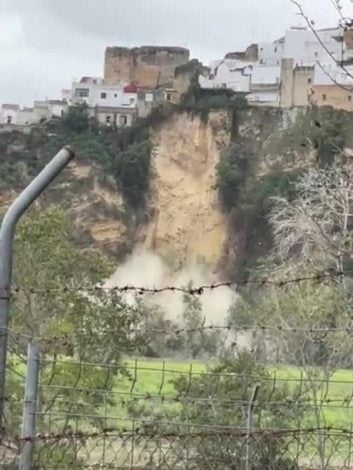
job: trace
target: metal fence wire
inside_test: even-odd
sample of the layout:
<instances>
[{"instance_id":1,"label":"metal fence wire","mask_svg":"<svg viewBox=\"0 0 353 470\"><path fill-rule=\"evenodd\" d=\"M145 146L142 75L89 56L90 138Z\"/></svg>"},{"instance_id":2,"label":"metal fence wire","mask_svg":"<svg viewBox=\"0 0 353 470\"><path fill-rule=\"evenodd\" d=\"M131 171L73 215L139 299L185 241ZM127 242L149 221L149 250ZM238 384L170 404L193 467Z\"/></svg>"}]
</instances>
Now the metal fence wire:
<instances>
[{"instance_id":1,"label":"metal fence wire","mask_svg":"<svg viewBox=\"0 0 353 470\"><path fill-rule=\"evenodd\" d=\"M182 328L167 323L150 328L133 324L127 334L133 343L130 356L113 362L102 355L94 363L95 353L78 347L77 333L33 337L8 328L0 330L0 334L7 336L6 393L4 397L5 408L2 423L0 445L0 470L80 469L173 469L202 470L207 469L244 470L314 470L353 469L353 379L352 316L347 314L331 322L298 323L297 319L284 315L281 321L257 324L252 322L207 324L203 322L196 327ZM212 360L213 352L206 359L190 361L189 343L217 338L217 343L226 343L224 361ZM178 344L184 356L180 359L145 359L135 346L142 336L157 345L161 356ZM199 296L207 291L225 286L221 284L188 289L169 288L144 291L141 287L126 286L121 288L121 293L135 290L138 295L156 295L167 292ZM274 283L277 288L302 283L325 283L331 273ZM261 280L260 286L269 283L272 288L271 280ZM15 288L13 296L20 295L20 288ZM32 294L39 296L46 294L40 291ZM119 331L114 332L114 339L119 337Z\"/></svg>"},{"instance_id":2,"label":"metal fence wire","mask_svg":"<svg viewBox=\"0 0 353 470\"><path fill-rule=\"evenodd\" d=\"M152 469L238 469L242 470L341 469L353 468L353 376L308 375L297 370L290 374L274 368L264 375L248 375L241 373L209 372L205 365L195 362L182 366L176 361L138 359L115 365L82 361L75 358L41 351L41 343L27 342L9 334L8 387L10 394L6 398L6 413L0 449L1 469Z\"/></svg>"}]
</instances>

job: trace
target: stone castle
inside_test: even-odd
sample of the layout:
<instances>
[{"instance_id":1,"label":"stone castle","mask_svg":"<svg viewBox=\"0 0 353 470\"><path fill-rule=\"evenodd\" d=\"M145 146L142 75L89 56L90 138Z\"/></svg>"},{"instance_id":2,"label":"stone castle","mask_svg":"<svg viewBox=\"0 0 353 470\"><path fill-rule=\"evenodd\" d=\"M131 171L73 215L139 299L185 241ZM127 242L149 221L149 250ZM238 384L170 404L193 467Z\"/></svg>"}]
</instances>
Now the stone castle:
<instances>
[{"instance_id":1,"label":"stone castle","mask_svg":"<svg viewBox=\"0 0 353 470\"><path fill-rule=\"evenodd\" d=\"M108 47L105 52L104 75L105 84L114 84L120 82L128 83L142 87L151 88L170 86L173 83L175 68L189 62L190 53L188 49L177 47L149 46L143 46L130 49L123 47Z\"/></svg>"}]
</instances>

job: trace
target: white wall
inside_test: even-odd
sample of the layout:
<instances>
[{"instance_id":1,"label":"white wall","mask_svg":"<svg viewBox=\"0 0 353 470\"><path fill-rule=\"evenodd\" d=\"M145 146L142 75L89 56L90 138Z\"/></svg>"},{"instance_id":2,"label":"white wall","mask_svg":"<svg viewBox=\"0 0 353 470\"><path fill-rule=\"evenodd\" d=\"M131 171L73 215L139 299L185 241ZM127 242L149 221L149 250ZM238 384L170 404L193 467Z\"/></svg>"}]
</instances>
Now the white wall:
<instances>
[{"instance_id":1,"label":"white wall","mask_svg":"<svg viewBox=\"0 0 353 470\"><path fill-rule=\"evenodd\" d=\"M84 102L90 107L100 106L115 107L127 106L132 108L136 107L137 101L137 93L124 93L124 84L108 86L110 85L87 83L80 83L74 82L72 86L72 95L71 99L73 104L83 103ZM89 95L86 97L81 97L77 96L80 92L80 90L86 90Z\"/></svg>"},{"instance_id":2,"label":"white wall","mask_svg":"<svg viewBox=\"0 0 353 470\"><path fill-rule=\"evenodd\" d=\"M279 66L283 55L284 48L284 44L277 41L273 43L267 42L259 43L258 47L259 55L259 63L263 65L272 66Z\"/></svg>"},{"instance_id":3,"label":"white wall","mask_svg":"<svg viewBox=\"0 0 353 470\"><path fill-rule=\"evenodd\" d=\"M222 61L214 61L211 65L211 72L209 77L199 76L199 83L202 88L228 88L238 92L248 92L250 89L250 77L252 70L253 63L244 62L237 60L225 59Z\"/></svg>"},{"instance_id":4,"label":"white wall","mask_svg":"<svg viewBox=\"0 0 353 470\"><path fill-rule=\"evenodd\" d=\"M68 105L67 105L63 103L61 104L57 103L53 104L49 103L48 108L49 106L49 112L51 116L60 117L62 117L67 111Z\"/></svg>"},{"instance_id":5,"label":"white wall","mask_svg":"<svg viewBox=\"0 0 353 470\"><path fill-rule=\"evenodd\" d=\"M280 83L281 71L281 66L268 66L258 65L254 67L251 82L252 85L256 84L263 85L278 85L278 87Z\"/></svg>"},{"instance_id":6,"label":"white wall","mask_svg":"<svg viewBox=\"0 0 353 470\"><path fill-rule=\"evenodd\" d=\"M2 124L7 124L9 123L8 120L10 117L11 124L17 124L18 115L18 111L11 109L0 109L0 119Z\"/></svg>"},{"instance_id":7,"label":"white wall","mask_svg":"<svg viewBox=\"0 0 353 470\"><path fill-rule=\"evenodd\" d=\"M98 110L96 115L98 123L104 126L108 126L127 127L131 127L133 120L133 115L128 113L124 114L122 110L116 113L108 111L100 111ZM107 121L107 117L109 117L109 124ZM123 124L123 120L125 122L126 119L126 124Z\"/></svg>"},{"instance_id":8,"label":"white wall","mask_svg":"<svg viewBox=\"0 0 353 470\"><path fill-rule=\"evenodd\" d=\"M342 85L346 85L353 86L353 70L352 66L347 67L347 70L351 76L347 75L347 74L342 68L337 66L335 63L331 62L332 63L326 63L321 65L321 67L318 65L315 66L314 81L314 85L334 85L335 82Z\"/></svg>"},{"instance_id":9,"label":"white wall","mask_svg":"<svg viewBox=\"0 0 353 470\"><path fill-rule=\"evenodd\" d=\"M251 92L251 94L247 96L248 101L255 104L259 104L271 106L278 106L280 101L279 92L274 91L270 90L265 90L263 91L257 91Z\"/></svg>"},{"instance_id":10,"label":"white wall","mask_svg":"<svg viewBox=\"0 0 353 470\"><path fill-rule=\"evenodd\" d=\"M330 59L328 54L317 39L312 31L308 30L300 30L293 29L286 31L286 37L283 58L293 58L298 65L312 65L318 61L322 62L326 62ZM333 36L340 34L340 30L338 28L334 30L326 30L318 33L325 46L337 59L341 59L342 44L334 39Z\"/></svg>"},{"instance_id":11,"label":"white wall","mask_svg":"<svg viewBox=\"0 0 353 470\"><path fill-rule=\"evenodd\" d=\"M23 109L18 112L16 124L25 126L26 125L30 125L38 122L37 120L33 109Z\"/></svg>"}]
</instances>

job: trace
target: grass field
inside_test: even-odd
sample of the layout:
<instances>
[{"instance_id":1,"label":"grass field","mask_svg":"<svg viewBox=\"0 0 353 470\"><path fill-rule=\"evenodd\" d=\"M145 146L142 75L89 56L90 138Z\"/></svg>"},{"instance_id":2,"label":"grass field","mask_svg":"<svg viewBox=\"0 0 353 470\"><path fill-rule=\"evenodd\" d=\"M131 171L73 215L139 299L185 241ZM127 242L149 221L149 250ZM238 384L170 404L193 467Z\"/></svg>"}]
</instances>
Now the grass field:
<instances>
[{"instance_id":1,"label":"grass field","mask_svg":"<svg viewBox=\"0 0 353 470\"><path fill-rule=\"evenodd\" d=\"M318 425L317 405L320 407L320 426L331 426L350 429L353 422L353 371L340 370L331 376L329 382L324 380L315 385L318 387L315 400L312 387L303 372L294 367L279 367L270 369L274 379L274 386L278 387L285 382L289 383L291 388L297 387L302 394L299 400L303 397L307 399L305 417L305 424L314 426ZM173 360L156 360L139 359L135 360L127 360L126 363L131 377L118 377L115 388L119 403L121 397L132 397L136 400L149 401L156 405L165 399L172 399L176 394L172 381L181 375L195 377L207 372L207 364L200 362L188 362ZM122 416L120 403L115 408L119 416Z\"/></svg>"},{"instance_id":2,"label":"grass field","mask_svg":"<svg viewBox=\"0 0 353 470\"><path fill-rule=\"evenodd\" d=\"M135 360L131 359L124 360L130 377L118 373L115 382L114 391L115 405L104 408L104 413L109 415L110 420L125 421L130 422L126 410L126 403L132 400L136 402L155 409L168 406L179 406L173 400L177 394L172 381L183 375L188 378L195 378L207 372L208 364L198 361L180 361L172 359L146 359L140 358ZM312 389L304 373L297 368L281 366L270 370L275 388L286 382L293 388L299 389L298 400L306 399L305 424L312 426L317 426L317 408L314 407L315 403L320 406L320 425L351 429L353 421L353 371L345 370L338 370L330 378L329 382L325 381L319 384L315 401ZM25 365L16 363L15 368L21 375L25 375ZM210 381L214 380L210 374Z\"/></svg>"}]
</instances>

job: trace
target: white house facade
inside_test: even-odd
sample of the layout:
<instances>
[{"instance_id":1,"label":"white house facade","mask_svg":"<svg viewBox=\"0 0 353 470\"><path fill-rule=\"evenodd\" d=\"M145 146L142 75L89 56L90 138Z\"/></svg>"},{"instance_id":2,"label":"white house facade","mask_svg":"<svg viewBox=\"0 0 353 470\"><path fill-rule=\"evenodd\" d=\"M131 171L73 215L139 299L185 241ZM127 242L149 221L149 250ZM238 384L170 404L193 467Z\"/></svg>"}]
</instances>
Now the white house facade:
<instances>
[{"instance_id":1,"label":"white house facade","mask_svg":"<svg viewBox=\"0 0 353 470\"><path fill-rule=\"evenodd\" d=\"M208 76L200 75L199 80L200 86L203 88L228 88L238 92L249 92L250 88L250 79L254 63L250 62L243 62L239 60L231 59L224 59L217 61L213 61L210 66L210 72Z\"/></svg>"}]
</instances>

